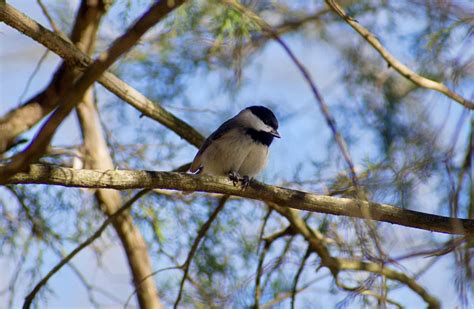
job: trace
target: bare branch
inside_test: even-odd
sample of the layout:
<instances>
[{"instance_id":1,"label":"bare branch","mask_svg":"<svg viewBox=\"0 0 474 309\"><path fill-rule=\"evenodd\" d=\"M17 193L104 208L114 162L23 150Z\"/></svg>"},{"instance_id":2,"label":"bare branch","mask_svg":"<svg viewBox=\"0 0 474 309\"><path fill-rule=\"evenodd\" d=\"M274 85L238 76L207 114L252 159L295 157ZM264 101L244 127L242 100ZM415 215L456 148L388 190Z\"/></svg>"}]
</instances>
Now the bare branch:
<instances>
[{"instance_id":1,"label":"bare branch","mask_svg":"<svg viewBox=\"0 0 474 309\"><path fill-rule=\"evenodd\" d=\"M124 213L121 217L114 221L112 225L121 241L125 253L136 290L138 303L141 308L155 308L161 306L154 280L143 280L152 270L151 263L146 243L138 228L134 225L132 216L128 213ZM81 103L77 105L76 109L83 140L82 149L84 153L83 160L85 168L100 169L105 170L114 168L114 164L109 151L94 98L93 89L89 88L84 95ZM89 55L93 54L97 33L101 19L110 3L110 0L83 0L77 14L75 26L71 34L72 42L75 42L79 49ZM103 189L99 189L94 192L99 208L106 216L112 216L123 203L119 191Z\"/></svg>"},{"instance_id":2,"label":"bare branch","mask_svg":"<svg viewBox=\"0 0 474 309\"><path fill-rule=\"evenodd\" d=\"M233 186L231 181L224 177L218 177L169 172L162 172L131 170L111 170L107 171L89 170L77 170L69 168L41 165L31 165L28 173L20 173L5 181L6 184L43 184L58 185L67 187L104 188L121 190L143 188L155 188L186 191L212 192L239 196L274 203L285 207L315 212L366 219L359 205L368 209L373 220L442 233L466 235L474 235L474 220L453 218L424 213L400 208L385 204L363 201L346 198L338 198L263 184L255 181L246 190Z\"/></svg>"},{"instance_id":3,"label":"bare branch","mask_svg":"<svg viewBox=\"0 0 474 309\"><path fill-rule=\"evenodd\" d=\"M291 291L289 292L279 293L274 299L261 306L261 309L268 309L273 308L280 303L285 300L293 296ZM317 282L320 281L325 278L329 276L327 274L325 275L310 281L296 291L296 293L298 293L302 292L307 289L312 285Z\"/></svg>"},{"instance_id":4,"label":"bare branch","mask_svg":"<svg viewBox=\"0 0 474 309\"><path fill-rule=\"evenodd\" d=\"M264 246L259 256L256 275L255 276L255 287L254 300L254 304L252 308L257 309L259 308L260 299L261 295L261 289L260 284L263 271L263 266L266 255L268 252L272 244L275 239L270 239L272 240L264 241Z\"/></svg>"},{"instance_id":5,"label":"bare branch","mask_svg":"<svg viewBox=\"0 0 474 309\"><path fill-rule=\"evenodd\" d=\"M383 46L377 38L368 30L347 14L335 0L325 0L326 4L338 15L367 41L387 62L392 67L403 76L417 85L421 87L434 90L439 92L459 103L465 107L470 109L474 109L474 102L470 101L453 91L443 84L429 79L417 74L397 59L386 49Z\"/></svg>"},{"instance_id":6,"label":"bare branch","mask_svg":"<svg viewBox=\"0 0 474 309\"><path fill-rule=\"evenodd\" d=\"M90 283L86 277L79 268L75 266L71 261L68 266L81 282L86 290L88 295L89 301L95 308L100 308L100 304L98 302L95 298L95 292L99 293L104 296L113 301L117 304L121 304L122 300L111 292L99 286L94 285ZM56 248L51 242L50 247L57 256L62 259L66 256L63 248Z\"/></svg>"},{"instance_id":7,"label":"bare branch","mask_svg":"<svg viewBox=\"0 0 474 309\"><path fill-rule=\"evenodd\" d=\"M19 103L21 103L21 102L28 91L31 84L34 78L39 71L43 63L46 59L49 53L49 50L45 50L45 51L38 61L36 65L28 79L26 83L26 85L19 99Z\"/></svg>"},{"instance_id":8,"label":"bare branch","mask_svg":"<svg viewBox=\"0 0 474 309\"><path fill-rule=\"evenodd\" d=\"M355 260L343 259L338 259L340 266L341 270L349 270L366 271L383 275L390 279L398 281L405 284L411 289L422 297L428 304L428 308L440 308L439 302L436 298L432 297L428 292L413 279L408 276L404 273L398 272L380 264L368 262L364 262Z\"/></svg>"}]
</instances>

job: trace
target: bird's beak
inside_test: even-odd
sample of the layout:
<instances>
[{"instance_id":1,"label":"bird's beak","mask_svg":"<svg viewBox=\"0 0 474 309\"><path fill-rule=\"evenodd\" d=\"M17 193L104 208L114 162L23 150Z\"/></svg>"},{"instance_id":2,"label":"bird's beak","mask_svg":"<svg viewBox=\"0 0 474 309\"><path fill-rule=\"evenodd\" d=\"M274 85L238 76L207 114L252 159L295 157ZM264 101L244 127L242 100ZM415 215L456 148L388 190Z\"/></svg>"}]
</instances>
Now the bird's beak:
<instances>
[{"instance_id":1,"label":"bird's beak","mask_svg":"<svg viewBox=\"0 0 474 309\"><path fill-rule=\"evenodd\" d=\"M275 137L280 138L281 138L281 137L278 131L274 129L269 133L271 134Z\"/></svg>"}]
</instances>

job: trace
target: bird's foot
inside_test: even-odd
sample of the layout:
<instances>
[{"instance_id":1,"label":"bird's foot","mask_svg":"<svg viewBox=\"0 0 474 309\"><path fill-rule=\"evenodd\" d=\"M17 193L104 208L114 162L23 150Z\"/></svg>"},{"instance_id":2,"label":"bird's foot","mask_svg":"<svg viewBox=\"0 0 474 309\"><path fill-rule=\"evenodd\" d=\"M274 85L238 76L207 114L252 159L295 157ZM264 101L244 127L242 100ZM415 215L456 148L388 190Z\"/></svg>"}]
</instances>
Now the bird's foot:
<instances>
[{"instance_id":1,"label":"bird's foot","mask_svg":"<svg viewBox=\"0 0 474 309\"><path fill-rule=\"evenodd\" d=\"M249 176L246 175L241 178L242 188L243 190L247 189L250 183L251 179L250 180Z\"/></svg>"},{"instance_id":2,"label":"bird's foot","mask_svg":"<svg viewBox=\"0 0 474 309\"><path fill-rule=\"evenodd\" d=\"M229 179L232 181L234 186L236 186L240 179L240 176L238 172L234 171L230 171L228 175Z\"/></svg>"}]
</instances>

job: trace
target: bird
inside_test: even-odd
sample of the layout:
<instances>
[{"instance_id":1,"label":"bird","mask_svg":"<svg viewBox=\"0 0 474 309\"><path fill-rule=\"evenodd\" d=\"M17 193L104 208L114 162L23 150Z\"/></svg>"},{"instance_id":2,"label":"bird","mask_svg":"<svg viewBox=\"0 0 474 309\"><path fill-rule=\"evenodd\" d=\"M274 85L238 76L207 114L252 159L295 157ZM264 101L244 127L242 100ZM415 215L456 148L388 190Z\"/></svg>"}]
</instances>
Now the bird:
<instances>
[{"instance_id":1,"label":"bird","mask_svg":"<svg viewBox=\"0 0 474 309\"><path fill-rule=\"evenodd\" d=\"M268 108L264 106L251 106L240 111L237 115L221 124L204 142L197 153L191 165L190 170L193 173L198 174L220 176L228 176L235 186L240 180L244 189L248 187L250 180L260 173L265 167L268 159L269 147L272 143L275 137L280 138L278 130L278 121L273 112Z\"/></svg>"}]
</instances>

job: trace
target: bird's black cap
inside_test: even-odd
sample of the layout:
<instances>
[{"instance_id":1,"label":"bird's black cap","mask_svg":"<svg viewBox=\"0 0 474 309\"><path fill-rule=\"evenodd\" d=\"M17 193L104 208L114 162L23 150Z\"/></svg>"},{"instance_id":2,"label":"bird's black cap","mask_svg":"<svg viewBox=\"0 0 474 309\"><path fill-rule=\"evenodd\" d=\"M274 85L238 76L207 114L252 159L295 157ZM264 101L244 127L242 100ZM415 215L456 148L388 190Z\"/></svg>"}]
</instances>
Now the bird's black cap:
<instances>
[{"instance_id":1,"label":"bird's black cap","mask_svg":"<svg viewBox=\"0 0 474 309\"><path fill-rule=\"evenodd\" d=\"M251 106L247 108L249 110L255 115L261 119L266 125L268 125L274 129L278 129L278 122L273 112L269 109L263 106Z\"/></svg>"}]
</instances>

